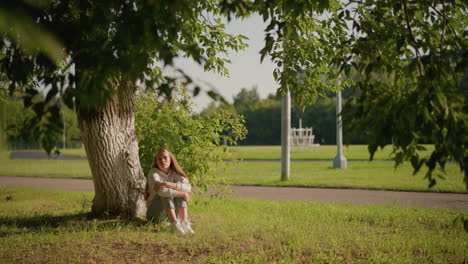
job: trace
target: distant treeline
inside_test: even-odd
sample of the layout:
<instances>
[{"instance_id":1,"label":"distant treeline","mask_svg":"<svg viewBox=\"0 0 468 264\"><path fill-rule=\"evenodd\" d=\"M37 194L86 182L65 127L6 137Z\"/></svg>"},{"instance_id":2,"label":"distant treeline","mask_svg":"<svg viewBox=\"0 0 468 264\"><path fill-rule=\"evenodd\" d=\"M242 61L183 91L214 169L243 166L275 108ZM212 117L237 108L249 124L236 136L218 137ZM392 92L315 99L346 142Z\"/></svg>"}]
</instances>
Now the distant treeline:
<instances>
[{"instance_id":1,"label":"distant treeline","mask_svg":"<svg viewBox=\"0 0 468 264\"><path fill-rule=\"evenodd\" d=\"M220 108L224 108L240 115L244 116L246 125L248 132L246 139L237 143L241 145L281 145L281 97L271 94L266 99L260 99L257 89L258 88L254 87L250 89L243 88L234 98L233 105L221 105L213 103L201 112L201 115L210 115ZM299 119L302 119L302 127L312 127L315 138L314 142L321 144L336 144L336 96L333 92L323 97L319 98L312 104L303 109L292 102L291 115L291 126L299 128ZM366 143L365 137L352 137L349 144L361 144ZM342 92L344 100L350 95L351 89ZM344 135L347 132L343 131Z\"/></svg>"}]
</instances>

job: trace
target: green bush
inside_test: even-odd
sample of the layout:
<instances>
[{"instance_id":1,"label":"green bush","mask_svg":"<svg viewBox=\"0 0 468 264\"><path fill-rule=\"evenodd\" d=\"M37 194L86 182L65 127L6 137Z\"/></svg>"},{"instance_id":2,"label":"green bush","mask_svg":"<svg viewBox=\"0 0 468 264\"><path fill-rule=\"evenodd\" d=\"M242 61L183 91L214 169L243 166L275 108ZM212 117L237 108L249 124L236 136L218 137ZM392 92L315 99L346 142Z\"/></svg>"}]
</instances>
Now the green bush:
<instances>
[{"instance_id":1,"label":"green bush","mask_svg":"<svg viewBox=\"0 0 468 264\"><path fill-rule=\"evenodd\" d=\"M151 165L154 153L161 147L165 147L172 151L188 176L192 185L203 191L212 186L218 186L222 179L209 171L214 171L211 166L223 164L223 160L233 159L232 150L224 144L236 145L238 140L242 140L247 133L243 118L222 110L209 117L196 116L185 88L180 88L176 97L169 100L162 100L154 91L140 91L137 96L136 105L136 119L135 124L139 147L139 157L146 175Z\"/></svg>"}]
</instances>

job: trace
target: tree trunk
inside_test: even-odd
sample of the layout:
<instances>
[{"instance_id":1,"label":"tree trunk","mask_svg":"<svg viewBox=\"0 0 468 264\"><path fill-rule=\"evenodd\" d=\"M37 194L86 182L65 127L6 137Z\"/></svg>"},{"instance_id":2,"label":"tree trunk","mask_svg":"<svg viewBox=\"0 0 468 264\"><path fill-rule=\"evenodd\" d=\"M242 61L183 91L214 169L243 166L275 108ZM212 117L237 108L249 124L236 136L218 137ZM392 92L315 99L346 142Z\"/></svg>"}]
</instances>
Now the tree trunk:
<instances>
[{"instance_id":1,"label":"tree trunk","mask_svg":"<svg viewBox=\"0 0 468 264\"><path fill-rule=\"evenodd\" d=\"M95 195L92 206L92 212L97 215L110 214L140 219L144 219L146 214L146 204L144 198L146 180L140 164L138 152L138 145L135 132L135 105L134 84L122 80L115 86L116 94L108 101L106 105L95 110L88 111L78 110L78 121L90 168L92 173L95 190Z\"/></svg>"}]
</instances>

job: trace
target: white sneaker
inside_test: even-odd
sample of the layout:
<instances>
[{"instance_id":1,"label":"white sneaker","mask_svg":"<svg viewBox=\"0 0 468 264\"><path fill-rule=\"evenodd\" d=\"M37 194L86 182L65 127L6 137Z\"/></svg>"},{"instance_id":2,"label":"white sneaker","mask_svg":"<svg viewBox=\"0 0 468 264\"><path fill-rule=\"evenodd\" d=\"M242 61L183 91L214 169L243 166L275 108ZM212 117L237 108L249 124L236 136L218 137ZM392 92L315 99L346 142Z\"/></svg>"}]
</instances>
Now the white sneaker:
<instances>
[{"instance_id":1,"label":"white sneaker","mask_svg":"<svg viewBox=\"0 0 468 264\"><path fill-rule=\"evenodd\" d=\"M181 224L186 234L193 234L194 232L194 231L191 226L191 224L188 220L184 220Z\"/></svg>"},{"instance_id":2,"label":"white sneaker","mask_svg":"<svg viewBox=\"0 0 468 264\"><path fill-rule=\"evenodd\" d=\"M186 233L183 227L179 221L174 221L176 222L171 222L171 231L174 233L184 234Z\"/></svg>"}]
</instances>

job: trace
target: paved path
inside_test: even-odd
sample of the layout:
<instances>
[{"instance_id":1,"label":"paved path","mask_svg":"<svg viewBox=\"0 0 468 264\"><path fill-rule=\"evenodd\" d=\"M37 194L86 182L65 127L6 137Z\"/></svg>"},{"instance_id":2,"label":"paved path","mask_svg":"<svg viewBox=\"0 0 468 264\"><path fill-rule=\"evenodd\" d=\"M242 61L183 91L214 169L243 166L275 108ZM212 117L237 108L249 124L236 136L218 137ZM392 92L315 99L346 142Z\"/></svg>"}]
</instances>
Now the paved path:
<instances>
[{"instance_id":1,"label":"paved path","mask_svg":"<svg viewBox=\"0 0 468 264\"><path fill-rule=\"evenodd\" d=\"M46 155L48 154L44 152L28 151L23 151L19 152L11 152L10 155L10 159L30 159L41 160L46 159L46 160L50 159L67 160L85 160L88 158L84 157L80 157L63 155L64 154L58 155L59 156L53 154L49 155Z\"/></svg>"},{"instance_id":2,"label":"paved path","mask_svg":"<svg viewBox=\"0 0 468 264\"><path fill-rule=\"evenodd\" d=\"M296 201L313 201L329 203L375 204L406 206L411 207L434 208L447 208L468 211L468 194L433 193L413 192L383 191L350 189L299 188L295 187L267 187L245 186L232 186L233 193L227 196L257 199L283 200ZM0 186L10 186L33 187L46 189L50 189L85 192L94 192L93 180L42 178L20 177L0 176Z\"/></svg>"}]
</instances>

